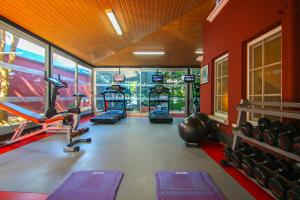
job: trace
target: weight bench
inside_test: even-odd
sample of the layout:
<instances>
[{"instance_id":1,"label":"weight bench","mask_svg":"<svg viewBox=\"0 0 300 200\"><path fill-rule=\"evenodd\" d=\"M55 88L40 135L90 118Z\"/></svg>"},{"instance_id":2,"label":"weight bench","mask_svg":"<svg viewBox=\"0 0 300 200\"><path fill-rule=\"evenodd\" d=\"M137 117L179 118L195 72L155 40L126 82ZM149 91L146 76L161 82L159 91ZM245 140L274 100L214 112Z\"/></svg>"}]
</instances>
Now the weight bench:
<instances>
[{"instance_id":1,"label":"weight bench","mask_svg":"<svg viewBox=\"0 0 300 200\"><path fill-rule=\"evenodd\" d=\"M6 102L0 102L0 109L5 111L13 115L19 116L27 120L21 123L15 130L12 137L8 140L1 142L0 146L4 146L15 143L22 140L39 134L44 132L59 133L66 133L67 135L68 144L64 147L64 151L70 152L75 151L79 151L79 146L74 145L83 142L91 142L91 138L85 139L81 139L73 140L72 133L72 115L66 113L57 115L53 117L49 118L43 117L39 114L14 104ZM29 121L41 125L41 129L26 134L25 129Z\"/></svg>"}]
</instances>

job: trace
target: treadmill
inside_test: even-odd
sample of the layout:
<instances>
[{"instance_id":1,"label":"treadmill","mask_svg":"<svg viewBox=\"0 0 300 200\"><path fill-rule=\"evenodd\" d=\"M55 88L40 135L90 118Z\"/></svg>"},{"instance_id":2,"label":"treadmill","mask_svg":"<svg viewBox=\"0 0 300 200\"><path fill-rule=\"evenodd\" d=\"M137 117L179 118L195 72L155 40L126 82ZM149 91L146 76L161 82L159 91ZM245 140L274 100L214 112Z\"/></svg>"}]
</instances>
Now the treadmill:
<instances>
[{"instance_id":1,"label":"treadmill","mask_svg":"<svg viewBox=\"0 0 300 200\"><path fill-rule=\"evenodd\" d=\"M152 88L150 88L149 97L149 119L151 123L171 123L173 120L169 113L169 102L170 96L169 89L165 87L162 85L156 85ZM155 109L153 110L151 110L151 105L155 104Z\"/></svg>"},{"instance_id":2,"label":"treadmill","mask_svg":"<svg viewBox=\"0 0 300 200\"><path fill-rule=\"evenodd\" d=\"M126 117L127 116L126 111L126 105L125 88L120 86L121 85L113 85L110 87L106 88L106 90L102 93L104 100L104 107L105 113L99 115L95 117L90 119L91 122L98 123L102 123L113 124Z\"/></svg>"}]
</instances>

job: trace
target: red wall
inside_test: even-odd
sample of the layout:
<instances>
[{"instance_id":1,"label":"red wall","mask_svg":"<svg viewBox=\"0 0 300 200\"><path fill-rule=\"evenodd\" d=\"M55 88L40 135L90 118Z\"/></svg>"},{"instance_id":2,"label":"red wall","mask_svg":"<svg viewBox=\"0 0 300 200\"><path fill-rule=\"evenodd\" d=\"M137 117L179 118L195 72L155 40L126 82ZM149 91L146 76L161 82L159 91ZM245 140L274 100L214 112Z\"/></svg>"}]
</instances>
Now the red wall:
<instances>
[{"instance_id":1,"label":"red wall","mask_svg":"<svg viewBox=\"0 0 300 200\"><path fill-rule=\"evenodd\" d=\"M229 86L228 96L229 98L229 126L222 126L223 131L228 134L231 134L231 124L236 122L237 116L236 106L242 98L246 98L247 79L246 64L247 59L246 54L246 46L248 42L276 27L282 24L282 47L283 55L282 59L283 87L283 97L285 101L297 101L299 96L299 83L296 82L299 75L299 60L297 55L299 52L299 45L297 45L299 34L297 36L297 26L299 26L299 21L297 21L297 5L300 0L230 0L214 20L212 23L207 22L204 26L204 31L203 35L204 41L204 58L200 66L209 65L209 82L201 86L201 112L209 114L213 114L213 100L214 89L213 84L214 70L214 59L227 52L229 53Z\"/></svg>"}]
</instances>

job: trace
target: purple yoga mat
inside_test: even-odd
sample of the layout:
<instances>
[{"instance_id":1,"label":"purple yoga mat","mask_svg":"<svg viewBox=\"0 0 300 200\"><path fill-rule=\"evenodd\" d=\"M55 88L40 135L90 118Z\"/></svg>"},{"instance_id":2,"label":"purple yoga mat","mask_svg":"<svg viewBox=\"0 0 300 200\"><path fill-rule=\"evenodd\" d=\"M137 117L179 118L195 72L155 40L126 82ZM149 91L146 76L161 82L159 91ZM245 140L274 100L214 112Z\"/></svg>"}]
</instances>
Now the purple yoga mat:
<instances>
[{"instance_id":1,"label":"purple yoga mat","mask_svg":"<svg viewBox=\"0 0 300 200\"><path fill-rule=\"evenodd\" d=\"M225 198L222 193L215 184L207 172L195 171L161 171L156 173L156 184L157 200L217 200L224 200Z\"/></svg>"},{"instance_id":2,"label":"purple yoga mat","mask_svg":"<svg viewBox=\"0 0 300 200\"><path fill-rule=\"evenodd\" d=\"M81 171L77 172L73 172L54 192L46 199L51 200L114 200L119 186L123 176L123 173L118 171Z\"/></svg>"}]
</instances>

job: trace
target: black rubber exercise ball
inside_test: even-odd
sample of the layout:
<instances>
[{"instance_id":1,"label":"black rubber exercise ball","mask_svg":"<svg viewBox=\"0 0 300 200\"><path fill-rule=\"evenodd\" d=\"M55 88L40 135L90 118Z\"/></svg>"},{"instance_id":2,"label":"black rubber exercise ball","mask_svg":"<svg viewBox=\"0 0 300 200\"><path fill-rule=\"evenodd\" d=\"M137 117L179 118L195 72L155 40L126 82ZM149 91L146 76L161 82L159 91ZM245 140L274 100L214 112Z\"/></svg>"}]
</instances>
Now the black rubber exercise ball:
<instances>
[{"instance_id":1,"label":"black rubber exercise ball","mask_svg":"<svg viewBox=\"0 0 300 200\"><path fill-rule=\"evenodd\" d=\"M206 127L206 129L207 135L218 131L218 129L216 121L213 120L209 118L210 117L206 114L198 112L199 113L195 113L191 114L196 116L203 121Z\"/></svg>"},{"instance_id":2,"label":"black rubber exercise ball","mask_svg":"<svg viewBox=\"0 0 300 200\"><path fill-rule=\"evenodd\" d=\"M198 112L191 114L191 116L194 116L200 119L206 124L209 124L207 123L211 120L210 119L207 114L202 113Z\"/></svg>"},{"instance_id":3,"label":"black rubber exercise ball","mask_svg":"<svg viewBox=\"0 0 300 200\"><path fill-rule=\"evenodd\" d=\"M184 141L188 143L198 143L206 137L208 133L207 132L205 121L199 118L196 114L193 114L182 120L184 121L182 121L178 126L179 134Z\"/></svg>"}]
</instances>

